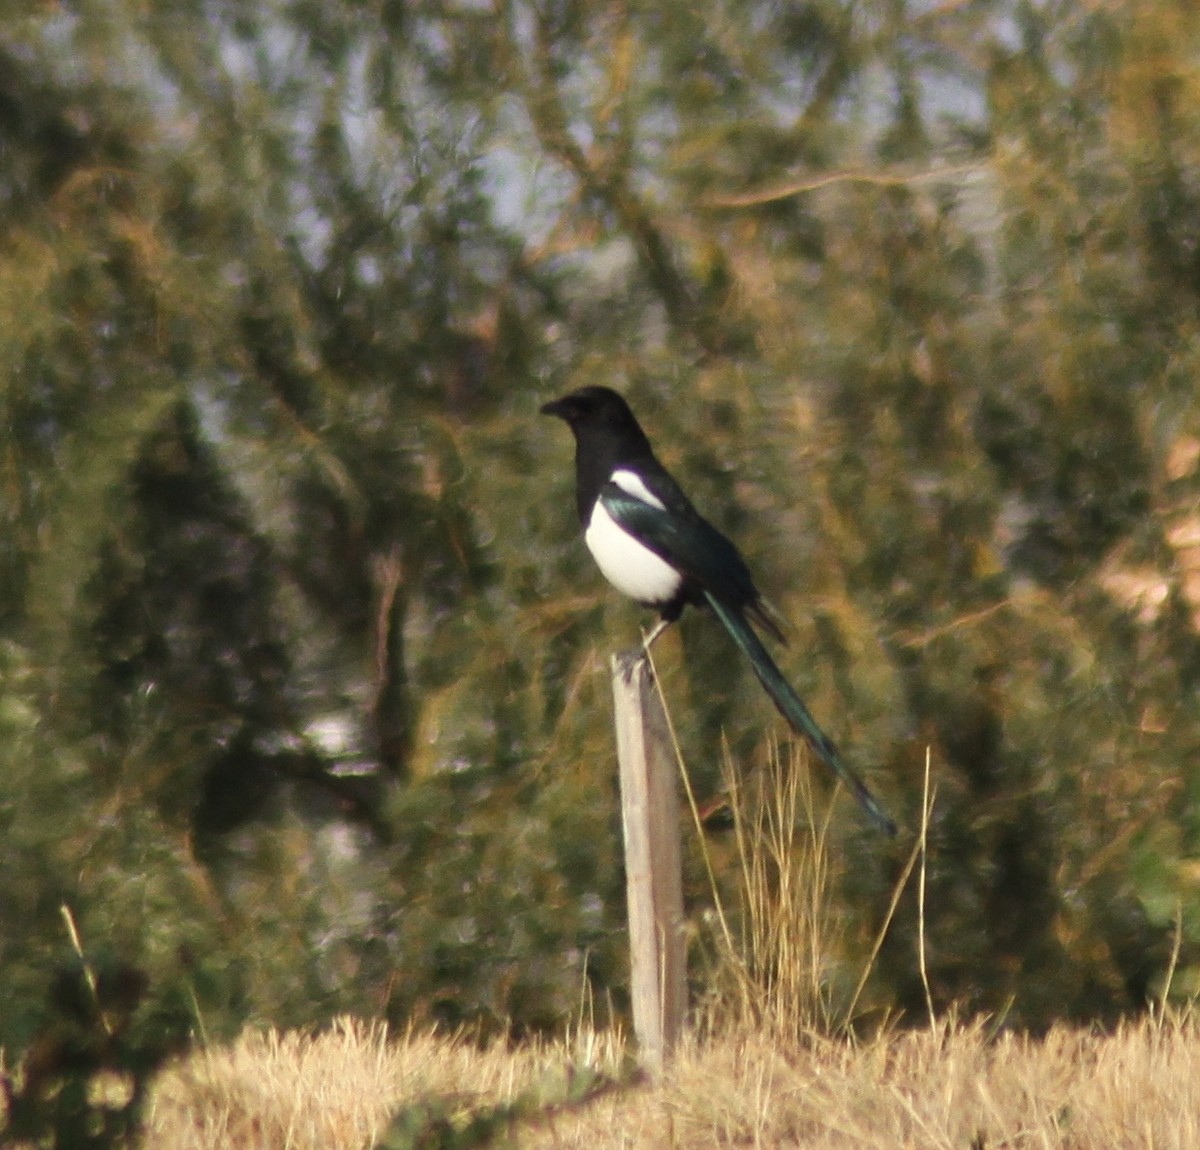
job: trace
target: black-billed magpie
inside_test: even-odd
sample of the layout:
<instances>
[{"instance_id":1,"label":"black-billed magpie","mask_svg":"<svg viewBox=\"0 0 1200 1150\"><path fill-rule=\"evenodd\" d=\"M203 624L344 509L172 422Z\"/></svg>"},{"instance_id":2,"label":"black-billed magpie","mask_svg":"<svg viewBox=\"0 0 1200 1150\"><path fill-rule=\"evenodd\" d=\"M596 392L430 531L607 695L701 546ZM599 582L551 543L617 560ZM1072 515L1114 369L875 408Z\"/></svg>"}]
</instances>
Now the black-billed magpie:
<instances>
[{"instance_id":1,"label":"black-billed magpie","mask_svg":"<svg viewBox=\"0 0 1200 1150\"><path fill-rule=\"evenodd\" d=\"M648 644L690 604L710 607L749 660L755 674L781 713L852 793L869 816L890 835L897 828L862 781L851 770L782 673L748 620L752 620L776 639L786 641L756 587L746 563L734 544L703 518L655 456L648 439L622 395L604 386L587 386L543 405L540 413L562 418L572 430L576 446L576 498L585 541L603 574L619 590L642 605L657 609L661 620L647 640Z\"/></svg>"}]
</instances>

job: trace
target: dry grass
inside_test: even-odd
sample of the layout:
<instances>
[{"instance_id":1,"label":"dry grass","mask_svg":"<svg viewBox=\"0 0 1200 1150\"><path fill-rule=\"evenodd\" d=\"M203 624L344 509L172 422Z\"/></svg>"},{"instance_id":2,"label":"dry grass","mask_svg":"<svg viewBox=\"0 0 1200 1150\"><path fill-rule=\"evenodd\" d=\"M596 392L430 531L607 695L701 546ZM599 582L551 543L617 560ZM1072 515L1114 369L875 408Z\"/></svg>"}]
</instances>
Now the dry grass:
<instances>
[{"instance_id":1,"label":"dry grass","mask_svg":"<svg viewBox=\"0 0 1200 1150\"><path fill-rule=\"evenodd\" d=\"M415 1033L390 1038L384 1025L344 1019L320 1034L249 1031L230 1046L193 1053L161 1074L153 1087L147 1111L145 1147L168 1150L324 1150L371 1147L382 1136L394 1114L406 1108L426 1108L431 1116L454 1123L492 1107L504 1107L518 1101L530 1111L570 1101L589 1069L618 1071L624 1052L620 1042L607 1035L583 1034L573 1043L527 1044L514 1053L499 1043L484 1051L463 1039Z\"/></svg>"},{"instance_id":2,"label":"dry grass","mask_svg":"<svg viewBox=\"0 0 1200 1150\"><path fill-rule=\"evenodd\" d=\"M1200 1028L1191 1020L1150 1018L1125 1025L1109 1037L1063 1027L1040 1040L1004 1035L990 1042L980 1023L882 1034L865 1043L814 1037L790 1047L754 1034L684 1048L661 1083L601 1090L579 1103L570 1083L620 1079L625 1051L612 1036L581 1034L569 1043L480 1050L461 1040L416 1034L388 1040L382 1027L346 1021L320 1036L248 1034L229 1048L195 1054L161 1076L153 1095L144 1145L165 1150L365 1150L381 1137L392 1113L420 1105L444 1119L439 1142L420 1141L416 1126L409 1144L453 1146L452 1129L479 1113L517 1104L513 1121L500 1128L517 1146L596 1149L731 1146L990 1150L1021 1147L1115 1150L1126 1147L1191 1150L1200 1145Z\"/></svg>"},{"instance_id":3,"label":"dry grass","mask_svg":"<svg viewBox=\"0 0 1200 1150\"><path fill-rule=\"evenodd\" d=\"M1191 1027L1130 1026L1107 1038L1062 1028L1039 1042L1009 1035L989 1044L981 1024L962 1028L948 1024L937 1029L882 1036L859 1048L843 1041L814 1039L805 1051L788 1051L754 1040L696 1052L679 1065L664 1098L679 1146L732 1144L762 1146L978 1148L993 1147L1196 1147L1200 1140L1200 1035ZM650 1145L632 1140L611 1145Z\"/></svg>"}]
</instances>

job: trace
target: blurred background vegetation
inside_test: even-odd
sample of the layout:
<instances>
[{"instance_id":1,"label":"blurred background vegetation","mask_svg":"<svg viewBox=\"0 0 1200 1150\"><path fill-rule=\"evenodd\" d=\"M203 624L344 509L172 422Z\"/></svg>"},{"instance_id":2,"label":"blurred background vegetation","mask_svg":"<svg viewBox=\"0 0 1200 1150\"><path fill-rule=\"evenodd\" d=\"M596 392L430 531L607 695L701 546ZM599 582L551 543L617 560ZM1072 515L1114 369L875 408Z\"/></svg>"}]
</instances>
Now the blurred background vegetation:
<instances>
[{"instance_id":1,"label":"blurred background vegetation","mask_svg":"<svg viewBox=\"0 0 1200 1150\"><path fill-rule=\"evenodd\" d=\"M1200 404L1200 12L1184 0L814 0L309 2L79 0L10 6L0 27L0 826L0 1045L18 1052L53 1024L79 962L60 908L69 907L88 959L182 1030L215 1038L254 1020L312 1024L339 1012L527 1031L625 1008L624 910L606 656L635 640L641 615L607 589L575 535L569 436L535 414L541 401L590 382L625 390L701 507L741 544L765 591L796 624L784 667L910 833L917 826L926 747L936 788L925 918L933 1001L1039 1028L1056 1018L1113 1018L1162 993L1177 928L1176 991L1200 990ZM657 656L698 794L719 790L723 743L747 774L760 767L781 724L712 621L695 613ZM875 835L843 798L835 820L833 894L845 926L826 976L848 996L910 847ZM864 1004L922 1013L914 893L906 891ZM709 897L693 840L688 883L698 925Z\"/></svg>"}]
</instances>

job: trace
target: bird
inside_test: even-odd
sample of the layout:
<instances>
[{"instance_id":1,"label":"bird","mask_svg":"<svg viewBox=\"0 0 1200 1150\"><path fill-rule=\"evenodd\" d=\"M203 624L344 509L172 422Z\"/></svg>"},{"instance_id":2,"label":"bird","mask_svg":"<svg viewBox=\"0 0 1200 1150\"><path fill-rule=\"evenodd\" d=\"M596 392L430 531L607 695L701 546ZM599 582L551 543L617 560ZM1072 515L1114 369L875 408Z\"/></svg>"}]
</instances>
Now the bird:
<instances>
[{"instance_id":1,"label":"bird","mask_svg":"<svg viewBox=\"0 0 1200 1150\"><path fill-rule=\"evenodd\" d=\"M852 770L778 667L754 626L783 644L787 641L736 545L702 516L658 459L647 436L624 397L610 387L593 385L579 388L541 406L540 413L564 420L575 440L576 503L585 543L601 572L616 589L640 605L658 611L659 621L645 640L646 648L690 605L712 610L750 664L757 678L781 714L841 782L846 785L873 823L893 837L897 827L865 784Z\"/></svg>"}]
</instances>

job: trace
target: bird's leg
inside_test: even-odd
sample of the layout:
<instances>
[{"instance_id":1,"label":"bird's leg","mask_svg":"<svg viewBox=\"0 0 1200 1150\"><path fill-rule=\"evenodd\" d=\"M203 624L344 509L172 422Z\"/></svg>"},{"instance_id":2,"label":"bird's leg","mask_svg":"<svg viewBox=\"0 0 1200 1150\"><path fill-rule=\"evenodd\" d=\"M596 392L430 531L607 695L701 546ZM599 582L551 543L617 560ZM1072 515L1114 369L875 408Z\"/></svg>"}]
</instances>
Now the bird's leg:
<instances>
[{"instance_id":1,"label":"bird's leg","mask_svg":"<svg viewBox=\"0 0 1200 1150\"><path fill-rule=\"evenodd\" d=\"M660 618L649 634L643 635L643 650L644 654L648 654L652 645L662 632L671 624L672 620L668 618Z\"/></svg>"}]
</instances>

